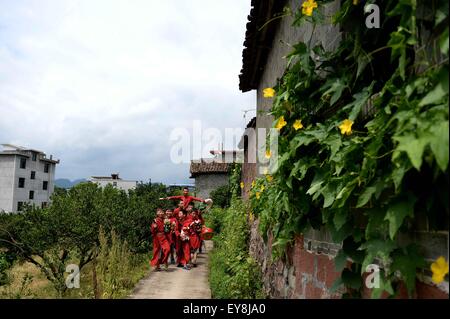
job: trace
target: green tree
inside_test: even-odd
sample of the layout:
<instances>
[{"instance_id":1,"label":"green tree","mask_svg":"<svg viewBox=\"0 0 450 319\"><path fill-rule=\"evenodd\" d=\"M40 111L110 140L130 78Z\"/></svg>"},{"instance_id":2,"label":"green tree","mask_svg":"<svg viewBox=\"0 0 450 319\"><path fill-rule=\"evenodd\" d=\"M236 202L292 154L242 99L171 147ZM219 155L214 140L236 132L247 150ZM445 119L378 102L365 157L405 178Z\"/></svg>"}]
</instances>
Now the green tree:
<instances>
[{"instance_id":1,"label":"green tree","mask_svg":"<svg viewBox=\"0 0 450 319\"><path fill-rule=\"evenodd\" d=\"M65 282L65 270L68 263L77 263L80 270L95 258L99 250L99 231L101 226L109 241L112 233L117 237L113 241L126 242L131 252L140 253L149 251L151 244L150 222L153 218L157 207L167 204L157 199L167 196L165 186L161 184L139 184L137 188L127 193L110 186L103 188L93 183L82 183L64 192L58 192L53 195L51 205L47 208L43 209L30 206L26 207L23 212L15 214L0 214L0 248L21 261L27 261L36 265L53 285L59 296L63 296L67 288Z\"/></svg>"},{"instance_id":2,"label":"green tree","mask_svg":"<svg viewBox=\"0 0 450 319\"><path fill-rule=\"evenodd\" d=\"M231 192L230 191L229 185L222 185L224 186L220 186L211 192L211 198L213 201L214 205L223 208L228 207L230 203Z\"/></svg>"}]
</instances>

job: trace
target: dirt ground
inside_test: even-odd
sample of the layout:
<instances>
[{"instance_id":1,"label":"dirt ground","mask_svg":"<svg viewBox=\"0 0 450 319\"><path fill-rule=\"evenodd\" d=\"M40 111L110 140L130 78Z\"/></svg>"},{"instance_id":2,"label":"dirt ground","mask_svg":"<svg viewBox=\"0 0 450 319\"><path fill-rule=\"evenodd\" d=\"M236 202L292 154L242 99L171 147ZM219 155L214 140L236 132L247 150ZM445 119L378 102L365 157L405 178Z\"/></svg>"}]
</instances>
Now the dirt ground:
<instances>
[{"instance_id":1,"label":"dirt ground","mask_svg":"<svg viewBox=\"0 0 450 319\"><path fill-rule=\"evenodd\" d=\"M211 293L208 280L208 252L212 249L213 245L212 241L205 241L206 249L203 253L198 255L197 262L197 267L190 270L185 270L181 268L177 268L176 265L170 265L167 271L152 272L140 281L129 298L134 299L211 299Z\"/></svg>"}]
</instances>

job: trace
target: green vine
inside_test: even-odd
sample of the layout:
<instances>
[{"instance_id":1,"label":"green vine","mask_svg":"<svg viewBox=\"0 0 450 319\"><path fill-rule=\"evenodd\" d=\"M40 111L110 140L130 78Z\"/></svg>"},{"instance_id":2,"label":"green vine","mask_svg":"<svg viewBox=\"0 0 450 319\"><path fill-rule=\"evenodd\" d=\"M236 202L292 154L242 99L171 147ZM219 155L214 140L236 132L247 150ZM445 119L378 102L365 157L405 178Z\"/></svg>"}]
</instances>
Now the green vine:
<instances>
[{"instance_id":1,"label":"green vine","mask_svg":"<svg viewBox=\"0 0 450 319\"><path fill-rule=\"evenodd\" d=\"M241 175L242 165L239 163L233 163L230 169L229 185L231 196L231 201L236 199L240 197L241 195L241 186L240 188Z\"/></svg>"},{"instance_id":2,"label":"green vine","mask_svg":"<svg viewBox=\"0 0 450 319\"><path fill-rule=\"evenodd\" d=\"M430 230L438 230L448 223L449 209L448 156L449 152L448 89L448 1L389 0L376 2L380 9L380 29L368 29L365 24L364 5L369 2L348 0L342 2L340 8L331 19L341 27L342 39L336 49L329 52L311 39L294 45L293 50L288 56L288 67L274 89L273 105L270 113L275 119L273 126L279 130L278 160L272 174L256 179L250 195L252 210L260 220L260 230L265 238L270 231L274 238L273 249L275 257L281 257L297 235L311 228L328 230L335 242L342 243L342 248L335 259L336 268L343 273L333 288L344 285L347 292L345 296L360 297L363 289L363 275L367 265L375 262L381 265L380 288L372 290L372 297L379 298L383 292L393 297L397 295L403 282L410 296L415 290L416 270L427 266L416 244L401 244L399 235L417 229L418 220L426 219ZM294 13L294 27L312 23L315 29L330 19L322 14L322 8L328 1L317 1L318 6ZM353 262L351 268L345 267L348 258Z\"/></svg>"}]
</instances>

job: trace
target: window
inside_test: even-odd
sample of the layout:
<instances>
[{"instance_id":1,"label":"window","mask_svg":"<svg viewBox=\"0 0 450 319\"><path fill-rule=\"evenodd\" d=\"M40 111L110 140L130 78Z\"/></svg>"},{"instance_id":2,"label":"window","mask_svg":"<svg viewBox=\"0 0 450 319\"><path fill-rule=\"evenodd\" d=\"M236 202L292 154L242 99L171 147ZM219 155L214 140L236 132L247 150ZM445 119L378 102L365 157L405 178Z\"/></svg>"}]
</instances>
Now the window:
<instances>
[{"instance_id":1,"label":"window","mask_svg":"<svg viewBox=\"0 0 450 319\"><path fill-rule=\"evenodd\" d=\"M23 208L24 202L18 202L17 209L19 211L21 211Z\"/></svg>"},{"instance_id":2,"label":"window","mask_svg":"<svg viewBox=\"0 0 450 319\"><path fill-rule=\"evenodd\" d=\"M37 159L37 153L34 153L33 151L32 156L32 161L36 161Z\"/></svg>"},{"instance_id":3,"label":"window","mask_svg":"<svg viewBox=\"0 0 450 319\"><path fill-rule=\"evenodd\" d=\"M113 182L113 187L117 187L117 182Z\"/></svg>"},{"instance_id":4,"label":"window","mask_svg":"<svg viewBox=\"0 0 450 319\"><path fill-rule=\"evenodd\" d=\"M44 167L44 172L47 173L49 172L49 168L50 166L47 162Z\"/></svg>"},{"instance_id":5,"label":"window","mask_svg":"<svg viewBox=\"0 0 450 319\"><path fill-rule=\"evenodd\" d=\"M21 169L25 169L26 167L26 158L20 158L20 167Z\"/></svg>"},{"instance_id":6,"label":"window","mask_svg":"<svg viewBox=\"0 0 450 319\"><path fill-rule=\"evenodd\" d=\"M46 208L48 205L48 203L46 202L42 202L41 207L42 208Z\"/></svg>"},{"instance_id":7,"label":"window","mask_svg":"<svg viewBox=\"0 0 450 319\"><path fill-rule=\"evenodd\" d=\"M48 181L43 181L43 190L47 190L48 188Z\"/></svg>"},{"instance_id":8,"label":"window","mask_svg":"<svg viewBox=\"0 0 450 319\"><path fill-rule=\"evenodd\" d=\"M18 188L24 188L25 186L25 178L19 178Z\"/></svg>"},{"instance_id":9,"label":"window","mask_svg":"<svg viewBox=\"0 0 450 319\"><path fill-rule=\"evenodd\" d=\"M30 179L33 180L35 179L36 172L35 171L31 171L31 175Z\"/></svg>"},{"instance_id":10,"label":"window","mask_svg":"<svg viewBox=\"0 0 450 319\"><path fill-rule=\"evenodd\" d=\"M29 198L30 200L34 199L34 191L30 191L29 194Z\"/></svg>"}]
</instances>

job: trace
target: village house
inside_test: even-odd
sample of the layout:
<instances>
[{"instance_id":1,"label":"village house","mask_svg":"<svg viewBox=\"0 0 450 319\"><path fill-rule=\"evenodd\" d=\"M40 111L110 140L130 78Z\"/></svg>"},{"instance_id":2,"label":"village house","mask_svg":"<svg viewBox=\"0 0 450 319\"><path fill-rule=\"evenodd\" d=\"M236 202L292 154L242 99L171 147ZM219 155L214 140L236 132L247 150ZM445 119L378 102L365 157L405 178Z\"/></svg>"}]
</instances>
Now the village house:
<instances>
[{"instance_id":1,"label":"village house","mask_svg":"<svg viewBox=\"0 0 450 319\"><path fill-rule=\"evenodd\" d=\"M190 166L190 177L195 179L196 196L202 198L210 198L211 192L221 186L228 185L229 172L232 163L237 161L240 152L236 151L213 150L209 152L215 157L211 158L202 158L198 160L192 160Z\"/></svg>"},{"instance_id":2,"label":"village house","mask_svg":"<svg viewBox=\"0 0 450 319\"><path fill-rule=\"evenodd\" d=\"M99 186L104 187L108 185L112 185L113 187L124 191L127 192L130 190L135 189L137 185L137 181L131 180L123 180L123 179L119 177L119 173L114 173L116 174L111 174L111 176L93 176L90 178L90 182L97 183Z\"/></svg>"},{"instance_id":3,"label":"village house","mask_svg":"<svg viewBox=\"0 0 450 319\"><path fill-rule=\"evenodd\" d=\"M59 160L54 160L52 154L48 159L44 152L37 150L9 144L2 144L3 149L0 153L0 212L16 212L21 211L22 207L26 203L40 207L45 207L49 204L51 196L54 190L54 185L56 164L59 164Z\"/></svg>"}]
</instances>

